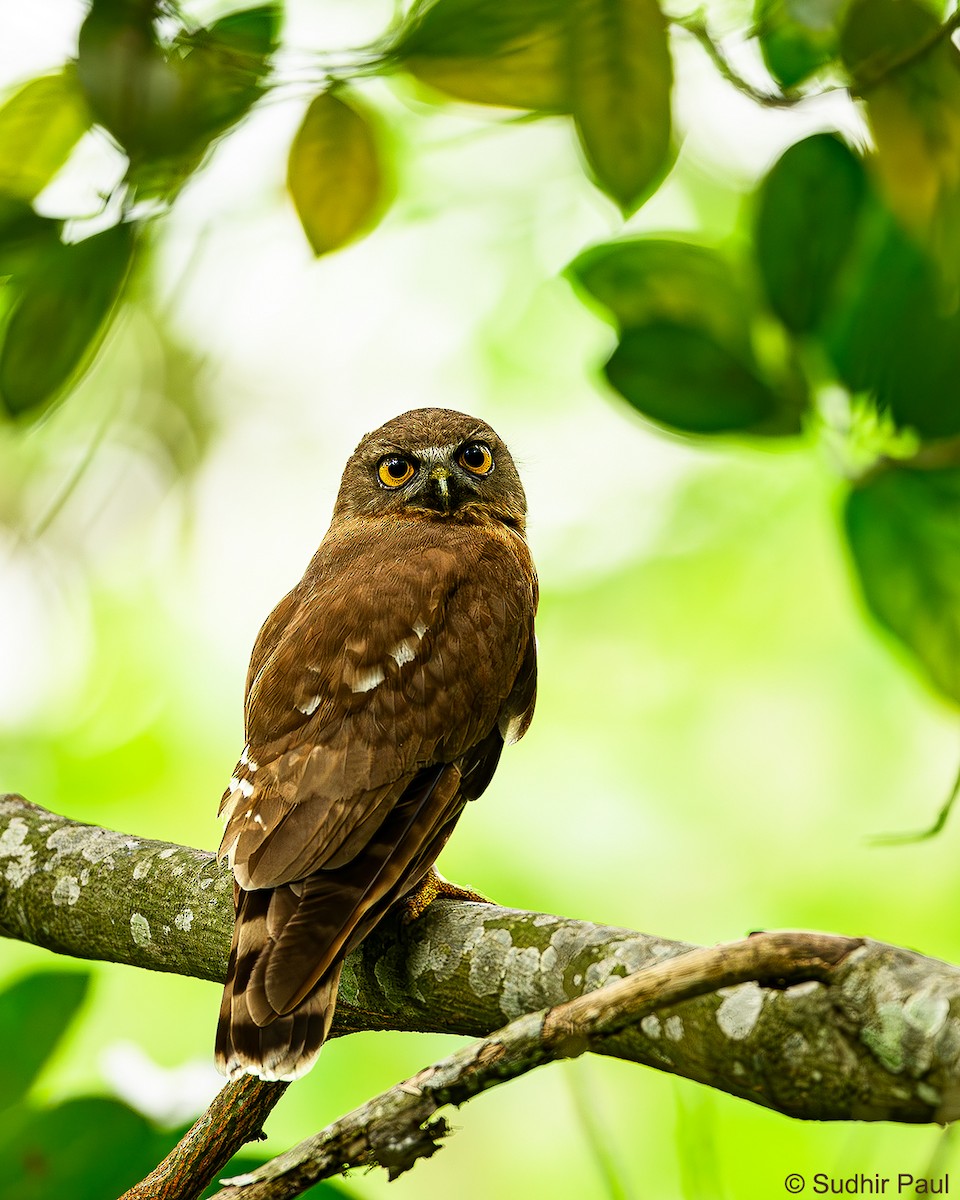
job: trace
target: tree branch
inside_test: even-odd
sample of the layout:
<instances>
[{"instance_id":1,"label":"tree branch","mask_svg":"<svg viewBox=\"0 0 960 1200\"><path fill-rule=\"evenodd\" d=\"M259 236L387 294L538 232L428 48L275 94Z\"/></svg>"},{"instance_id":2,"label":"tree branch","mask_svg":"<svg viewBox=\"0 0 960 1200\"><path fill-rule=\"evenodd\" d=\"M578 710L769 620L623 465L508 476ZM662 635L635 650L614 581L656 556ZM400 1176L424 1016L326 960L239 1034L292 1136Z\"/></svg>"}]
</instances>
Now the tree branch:
<instances>
[{"instance_id":1,"label":"tree branch","mask_svg":"<svg viewBox=\"0 0 960 1200\"><path fill-rule=\"evenodd\" d=\"M440 1148L438 1139L450 1133L445 1120L432 1118L442 1106L462 1104L479 1094L544 1064L602 1049L603 1039L653 1014L656 1008L675 1005L721 988L763 980L776 989L813 979L830 985L843 962L864 944L862 940L803 933L770 933L707 949L695 949L667 961L652 964L623 979L539 1013L525 1015L499 1031L472 1044L377 1097L247 1176L224 1181L228 1186L217 1194L218 1200L283 1200L300 1195L309 1187L350 1167L377 1165L387 1168L391 1181Z\"/></svg>"},{"instance_id":2,"label":"tree branch","mask_svg":"<svg viewBox=\"0 0 960 1200\"><path fill-rule=\"evenodd\" d=\"M960 969L906 950L865 940L831 970L829 987L813 980L781 990L758 968L759 982L710 987L709 993L675 1001L660 996L646 1014L614 1032L592 1035L590 1049L676 1073L796 1117L924 1122L950 1120L960 1115ZM413 1029L483 1036L507 1023L576 1000L594 1004L596 990L616 978L683 955L692 947L631 931L486 905L438 903L408 928L388 919L345 964L334 1034L364 1029ZM73 955L125 963L222 981L233 915L231 876L208 853L77 824L13 796L0 798L0 933Z\"/></svg>"},{"instance_id":3,"label":"tree branch","mask_svg":"<svg viewBox=\"0 0 960 1200\"><path fill-rule=\"evenodd\" d=\"M177 1145L147 1177L125 1193L119 1200L194 1200L243 1145L262 1136L264 1122L289 1085L282 1082L264 1082L249 1075L226 1084L194 1125Z\"/></svg>"}]
</instances>

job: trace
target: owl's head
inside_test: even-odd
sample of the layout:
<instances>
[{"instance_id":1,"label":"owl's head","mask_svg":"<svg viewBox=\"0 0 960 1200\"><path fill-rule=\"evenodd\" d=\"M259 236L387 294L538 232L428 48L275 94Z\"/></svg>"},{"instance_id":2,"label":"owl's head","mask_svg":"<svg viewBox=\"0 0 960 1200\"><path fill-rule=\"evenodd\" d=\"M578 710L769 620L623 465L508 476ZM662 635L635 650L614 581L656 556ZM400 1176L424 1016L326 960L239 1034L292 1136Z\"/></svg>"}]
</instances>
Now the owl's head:
<instances>
[{"instance_id":1,"label":"owl's head","mask_svg":"<svg viewBox=\"0 0 960 1200\"><path fill-rule=\"evenodd\" d=\"M526 513L525 492L508 449L488 424L465 414L437 407L406 411L365 436L347 463L334 511L334 517L417 514L462 521L495 519L523 533Z\"/></svg>"}]
</instances>

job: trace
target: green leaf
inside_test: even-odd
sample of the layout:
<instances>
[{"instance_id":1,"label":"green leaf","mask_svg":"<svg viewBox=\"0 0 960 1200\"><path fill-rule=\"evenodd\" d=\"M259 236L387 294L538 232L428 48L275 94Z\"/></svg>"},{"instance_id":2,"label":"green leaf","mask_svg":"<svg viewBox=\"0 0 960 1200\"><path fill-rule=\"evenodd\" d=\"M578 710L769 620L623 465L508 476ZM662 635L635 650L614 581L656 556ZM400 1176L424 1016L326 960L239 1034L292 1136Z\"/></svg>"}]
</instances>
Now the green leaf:
<instances>
[{"instance_id":1,"label":"green leaf","mask_svg":"<svg viewBox=\"0 0 960 1200\"><path fill-rule=\"evenodd\" d=\"M529 36L533 30L557 21L557 0L515 0L514 4L503 0L424 0L413 5L393 42L392 53L402 60L411 55L450 58L477 56L492 57L514 42Z\"/></svg>"},{"instance_id":2,"label":"green leaf","mask_svg":"<svg viewBox=\"0 0 960 1200\"><path fill-rule=\"evenodd\" d=\"M345 102L329 90L313 100L292 143L288 163L288 187L307 238L317 256L338 249L373 225L385 201L384 177L371 121L359 107Z\"/></svg>"},{"instance_id":3,"label":"green leaf","mask_svg":"<svg viewBox=\"0 0 960 1200\"><path fill-rule=\"evenodd\" d=\"M750 319L748 299L729 262L715 250L676 240L646 238L620 240L591 247L578 256L567 270L574 283L611 312L620 328L631 328L662 319L671 323L698 325L719 342L736 348L744 354L749 353Z\"/></svg>"},{"instance_id":4,"label":"green leaf","mask_svg":"<svg viewBox=\"0 0 960 1200\"><path fill-rule=\"evenodd\" d=\"M837 55L839 34L838 25L848 0L757 0L754 13L756 33L765 63L772 76L786 89L794 88L830 62Z\"/></svg>"},{"instance_id":5,"label":"green leaf","mask_svg":"<svg viewBox=\"0 0 960 1200\"><path fill-rule=\"evenodd\" d=\"M42 254L47 252L59 242L60 222L39 216L27 202L0 193L0 279L9 276L20 276L29 270Z\"/></svg>"},{"instance_id":6,"label":"green leaf","mask_svg":"<svg viewBox=\"0 0 960 1200\"><path fill-rule=\"evenodd\" d=\"M936 688L955 701L960 702L960 477L960 468L925 471L899 465L872 476L849 495L845 515L846 531L867 604L877 619L911 650Z\"/></svg>"},{"instance_id":7,"label":"green leaf","mask_svg":"<svg viewBox=\"0 0 960 1200\"><path fill-rule=\"evenodd\" d=\"M42 255L22 282L19 298L9 318L0 355L0 398L10 413L21 414L47 405L90 363L103 337L131 265L134 245L133 227L124 223L73 245L57 244Z\"/></svg>"},{"instance_id":8,"label":"green leaf","mask_svg":"<svg viewBox=\"0 0 960 1200\"><path fill-rule=\"evenodd\" d=\"M664 18L655 0L569 0L566 6L570 60L572 111L583 150L599 186L628 214L638 207L665 174L671 157L671 105L672 69Z\"/></svg>"},{"instance_id":9,"label":"green leaf","mask_svg":"<svg viewBox=\"0 0 960 1200\"><path fill-rule=\"evenodd\" d=\"M91 118L73 69L68 67L59 73L34 79L22 87L0 109L0 192L29 202L42 191L64 164L79 139L90 126Z\"/></svg>"},{"instance_id":10,"label":"green leaf","mask_svg":"<svg viewBox=\"0 0 960 1200\"><path fill-rule=\"evenodd\" d=\"M279 25L279 5L269 4L231 14L208 27L192 31L181 30L169 45L161 43L154 20L153 5L96 0L80 31L77 72L95 118L116 137L132 162L128 176L140 196L171 198L201 163L211 143L245 115L263 92L263 81L276 45Z\"/></svg>"},{"instance_id":11,"label":"green leaf","mask_svg":"<svg viewBox=\"0 0 960 1200\"><path fill-rule=\"evenodd\" d=\"M155 144L164 142L181 98L182 85L174 65L168 62L159 44L153 22L153 4L122 3L117 0L93 0L90 10L81 27L78 40L77 77L95 120L111 133L130 157L149 156L156 152Z\"/></svg>"},{"instance_id":12,"label":"green leaf","mask_svg":"<svg viewBox=\"0 0 960 1200\"><path fill-rule=\"evenodd\" d=\"M881 219L881 228L871 252L855 276L856 285L832 318L824 341L843 381L852 392L872 392L880 408L889 411L897 425L914 429L925 440L960 435L960 312L944 295L937 269L923 249L888 217Z\"/></svg>"},{"instance_id":13,"label":"green leaf","mask_svg":"<svg viewBox=\"0 0 960 1200\"><path fill-rule=\"evenodd\" d=\"M567 40L562 10L551 0L437 0L413 7L389 51L410 74L447 95L474 103L552 112L570 111L566 63Z\"/></svg>"},{"instance_id":14,"label":"green leaf","mask_svg":"<svg viewBox=\"0 0 960 1200\"><path fill-rule=\"evenodd\" d=\"M841 31L840 48L843 61L859 87L870 87L901 67L910 65L906 60L930 42L940 28L940 23L930 4L920 0L851 0Z\"/></svg>"},{"instance_id":15,"label":"green leaf","mask_svg":"<svg viewBox=\"0 0 960 1200\"><path fill-rule=\"evenodd\" d=\"M761 432L767 421L776 421L781 405L777 396L744 362L702 330L662 321L626 331L604 370L609 381L641 414L664 425L686 433L715 434L743 431Z\"/></svg>"},{"instance_id":16,"label":"green leaf","mask_svg":"<svg viewBox=\"0 0 960 1200\"><path fill-rule=\"evenodd\" d=\"M3 1046L3 1069L0 1073L0 1112L22 1101L83 1003L90 981L90 973L48 970L36 972L17 981L0 993L0 1040Z\"/></svg>"},{"instance_id":17,"label":"green leaf","mask_svg":"<svg viewBox=\"0 0 960 1200\"><path fill-rule=\"evenodd\" d=\"M144 1118L119 1101L97 1097L74 1098L54 1108L32 1113L5 1132L0 1145L0 1176L3 1180L3 1200L50 1200L54 1197L68 1197L72 1200L100 1200L118 1195L140 1180L156 1165L164 1140Z\"/></svg>"},{"instance_id":18,"label":"green leaf","mask_svg":"<svg viewBox=\"0 0 960 1200\"><path fill-rule=\"evenodd\" d=\"M928 235L931 225L958 203L960 168L960 52L949 37L939 36L940 20L919 0L853 0L841 35L841 52L856 89L864 99L877 150L875 164L891 207L904 223L920 235Z\"/></svg>"},{"instance_id":19,"label":"green leaf","mask_svg":"<svg viewBox=\"0 0 960 1200\"><path fill-rule=\"evenodd\" d=\"M230 14L182 40L189 49L179 68L184 79L183 123L187 128L185 143L206 145L211 137L223 132L242 117L263 93L262 81L269 70L270 59L276 48L281 14L278 4L270 4Z\"/></svg>"},{"instance_id":20,"label":"green leaf","mask_svg":"<svg viewBox=\"0 0 960 1200\"><path fill-rule=\"evenodd\" d=\"M456 98L485 104L572 113L584 153L597 182L626 212L634 210L664 176L671 158L671 104L672 70L664 20L656 0L570 0L562 5L553 0L435 0L414 6L387 54L419 79Z\"/></svg>"},{"instance_id":21,"label":"green leaf","mask_svg":"<svg viewBox=\"0 0 960 1200\"><path fill-rule=\"evenodd\" d=\"M770 304L787 327L795 332L808 332L820 323L828 307L838 275L849 255L867 184L861 161L839 138L831 134L816 134L790 147L770 171L759 187L755 242L758 264Z\"/></svg>"},{"instance_id":22,"label":"green leaf","mask_svg":"<svg viewBox=\"0 0 960 1200\"><path fill-rule=\"evenodd\" d=\"M266 71L270 59L278 44L281 21L281 4L274 2L227 14L212 24L207 32L213 45L234 56L237 65L255 79L260 79Z\"/></svg>"},{"instance_id":23,"label":"green leaf","mask_svg":"<svg viewBox=\"0 0 960 1200\"><path fill-rule=\"evenodd\" d=\"M747 291L728 260L714 250L679 241L647 238L627 239L589 248L567 270L575 285L609 311L624 335L606 367L607 378L643 414L685 432L712 433L742 430L769 435L792 435L800 430L800 413L807 400L790 361L776 361L777 349L765 356L766 370L759 368L754 349L755 314Z\"/></svg>"}]
</instances>

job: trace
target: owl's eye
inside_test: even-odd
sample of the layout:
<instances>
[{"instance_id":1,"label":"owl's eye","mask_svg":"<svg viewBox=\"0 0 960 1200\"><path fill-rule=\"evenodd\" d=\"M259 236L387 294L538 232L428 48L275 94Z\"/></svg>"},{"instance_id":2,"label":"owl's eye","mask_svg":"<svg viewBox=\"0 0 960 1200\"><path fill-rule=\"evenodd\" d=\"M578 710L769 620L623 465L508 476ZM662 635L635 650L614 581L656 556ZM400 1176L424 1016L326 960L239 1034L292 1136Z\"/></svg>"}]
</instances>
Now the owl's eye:
<instances>
[{"instance_id":1,"label":"owl's eye","mask_svg":"<svg viewBox=\"0 0 960 1200\"><path fill-rule=\"evenodd\" d=\"M493 456L489 447L481 442L471 442L462 448L458 456L458 463L473 475L484 476L492 471L494 464Z\"/></svg>"},{"instance_id":2,"label":"owl's eye","mask_svg":"<svg viewBox=\"0 0 960 1200\"><path fill-rule=\"evenodd\" d=\"M415 470L414 466L410 460L402 456L396 455L389 455L380 460L377 470L379 480L382 485L388 488L397 488L408 482L414 474Z\"/></svg>"}]
</instances>

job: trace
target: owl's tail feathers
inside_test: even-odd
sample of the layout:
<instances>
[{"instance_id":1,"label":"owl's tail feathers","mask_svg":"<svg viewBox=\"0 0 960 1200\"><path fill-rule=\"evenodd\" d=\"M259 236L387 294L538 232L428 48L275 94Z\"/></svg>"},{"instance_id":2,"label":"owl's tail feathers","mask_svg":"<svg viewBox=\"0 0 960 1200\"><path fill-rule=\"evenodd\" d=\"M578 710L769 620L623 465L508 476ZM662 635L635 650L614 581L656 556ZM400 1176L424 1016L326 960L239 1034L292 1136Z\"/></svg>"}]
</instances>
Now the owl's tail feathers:
<instances>
[{"instance_id":1,"label":"owl's tail feathers","mask_svg":"<svg viewBox=\"0 0 960 1200\"><path fill-rule=\"evenodd\" d=\"M235 926L216 1039L216 1065L231 1080L248 1073L266 1080L292 1080L309 1071L331 1029L342 963L334 963L299 1004L287 1013L277 1013L266 999L263 982L265 964L279 934L300 900L291 887L240 893L238 918Z\"/></svg>"}]
</instances>

